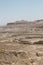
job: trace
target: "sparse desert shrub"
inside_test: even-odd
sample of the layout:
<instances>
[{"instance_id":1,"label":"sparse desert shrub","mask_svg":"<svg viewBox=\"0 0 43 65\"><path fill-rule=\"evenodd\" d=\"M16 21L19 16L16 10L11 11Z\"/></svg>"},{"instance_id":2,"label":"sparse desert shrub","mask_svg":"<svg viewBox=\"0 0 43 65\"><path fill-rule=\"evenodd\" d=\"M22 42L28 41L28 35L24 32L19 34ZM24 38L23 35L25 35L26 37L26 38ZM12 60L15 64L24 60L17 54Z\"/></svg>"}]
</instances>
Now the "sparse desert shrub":
<instances>
[{"instance_id":1,"label":"sparse desert shrub","mask_svg":"<svg viewBox=\"0 0 43 65\"><path fill-rule=\"evenodd\" d=\"M26 41L20 41L21 44L32 44L30 42Z\"/></svg>"},{"instance_id":2,"label":"sparse desert shrub","mask_svg":"<svg viewBox=\"0 0 43 65\"><path fill-rule=\"evenodd\" d=\"M25 39L20 39L19 42L21 44L31 44L31 42L29 40Z\"/></svg>"},{"instance_id":3,"label":"sparse desert shrub","mask_svg":"<svg viewBox=\"0 0 43 65\"><path fill-rule=\"evenodd\" d=\"M39 41L37 42L37 41L33 43L35 44L43 44L43 41Z\"/></svg>"}]
</instances>

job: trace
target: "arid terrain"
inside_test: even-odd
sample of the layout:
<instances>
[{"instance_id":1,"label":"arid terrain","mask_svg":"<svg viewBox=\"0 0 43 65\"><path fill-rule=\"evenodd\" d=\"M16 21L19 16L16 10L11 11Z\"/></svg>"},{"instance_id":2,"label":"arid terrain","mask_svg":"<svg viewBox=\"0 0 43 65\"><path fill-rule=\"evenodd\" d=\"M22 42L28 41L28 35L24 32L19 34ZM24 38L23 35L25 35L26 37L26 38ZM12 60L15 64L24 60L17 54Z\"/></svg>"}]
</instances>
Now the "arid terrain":
<instances>
[{"instance_id":1,"label":"arid terrain","mask_svg":"<svg viewBox=\"0 0 43 65\"><path fill-rule=\"evenodd\" d=\"M30 20L30 22L22 20L21 21L17 21L13 23L9 23L5 26L0 26L0 65L43 65L43 20L38 20L31 22Z\"/></svg>"}]
</instances>

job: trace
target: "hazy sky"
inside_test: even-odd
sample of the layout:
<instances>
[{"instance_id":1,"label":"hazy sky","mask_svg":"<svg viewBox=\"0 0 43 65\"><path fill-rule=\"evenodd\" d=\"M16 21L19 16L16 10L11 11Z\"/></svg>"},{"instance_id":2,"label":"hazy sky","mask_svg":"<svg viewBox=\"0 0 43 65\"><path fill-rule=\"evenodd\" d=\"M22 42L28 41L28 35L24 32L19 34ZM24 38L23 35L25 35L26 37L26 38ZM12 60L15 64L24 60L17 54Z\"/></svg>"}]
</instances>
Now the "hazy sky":
<instances>
[{"instance_id":1,"label":"hazy sky","mask_svg":"<svg viewBox=\"0 0 43 65\"><path fill-rule=\"evenodd\" d=\"M0 25L6 24L8 22L13 22L14 21L23 19L24 20L32 20L39 19L43 19L43 0L0 0Z\"/></svg>"}]
</instances>

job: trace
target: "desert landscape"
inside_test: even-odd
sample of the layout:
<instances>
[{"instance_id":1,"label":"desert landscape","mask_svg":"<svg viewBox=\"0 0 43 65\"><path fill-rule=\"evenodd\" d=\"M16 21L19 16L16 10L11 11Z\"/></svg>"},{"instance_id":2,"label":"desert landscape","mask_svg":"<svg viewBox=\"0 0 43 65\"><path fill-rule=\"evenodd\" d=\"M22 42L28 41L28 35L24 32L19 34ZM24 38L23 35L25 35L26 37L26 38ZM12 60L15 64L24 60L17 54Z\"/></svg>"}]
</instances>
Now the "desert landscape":
<instances>
[{"instance_id":1,"label":"desert landscape","mask_svg":"<svg viewBox=\"0 0 43 65\"><path fill-rule=\"evenodd\" d=\"M39 20L31 21L19 20L21 21L17 21L13 23L9 23L5 26L0 26L0 65L43 65L43 20Z\"/></svg>"}]
</instances>

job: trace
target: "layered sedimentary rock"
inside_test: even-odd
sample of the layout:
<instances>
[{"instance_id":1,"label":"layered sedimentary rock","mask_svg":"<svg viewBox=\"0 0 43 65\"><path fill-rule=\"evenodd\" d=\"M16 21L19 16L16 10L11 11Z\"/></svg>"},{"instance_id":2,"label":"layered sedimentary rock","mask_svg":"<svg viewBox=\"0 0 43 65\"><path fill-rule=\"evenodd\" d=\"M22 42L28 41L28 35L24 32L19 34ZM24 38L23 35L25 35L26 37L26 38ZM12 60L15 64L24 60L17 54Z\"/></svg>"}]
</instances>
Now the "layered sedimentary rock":
<instances>
[{"instance_id":1,"label":"layered sedimentary rock","mask_svg":"<svg viewBox=\"0 0 43 65\"><path fill-rule=\"evenodd\" d=\"M22 20L21 21L17 21L13 23L9 23L5 26L0 27L0 65L43 65L43 20L38 20L31 22L26 21Z\"/></svg>"}]
</instances>

